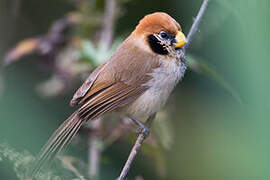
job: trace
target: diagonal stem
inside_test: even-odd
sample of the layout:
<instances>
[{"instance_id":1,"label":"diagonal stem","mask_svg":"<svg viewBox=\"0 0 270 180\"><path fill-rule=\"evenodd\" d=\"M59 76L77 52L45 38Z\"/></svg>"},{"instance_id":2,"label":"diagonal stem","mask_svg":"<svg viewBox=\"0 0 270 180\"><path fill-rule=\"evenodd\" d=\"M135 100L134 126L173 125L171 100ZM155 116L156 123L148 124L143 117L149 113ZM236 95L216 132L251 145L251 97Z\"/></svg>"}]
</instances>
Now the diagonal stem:
<instances>
[{"instance_id":1,"label":"diagonal stem","mask_svg":"<svg viewBox=\"0 0 270 180\"><path fill-rule=\"evenodd\" d=\"M89 139L89 148L88 152L89 160L89 166L88 173L91 178L95 177L98 178L99 176L99 169L102 150L98 145L100 140L100 135L96 135L96 131L99 131L102 127L103 118L99 118L92 122L92 131L90 132ZM103 25L101 33L99 42L103 49L108 51L111 47L114 32L113 27L113 26L115 19L115 15L116 1L114 0L106 0L105 3L105 8L103 20Z\"/></svg>"},{"instance_id":2,"label":"diagonal stem","mask_svg":"<svg viewBox=\"0 0 270 180\"><path fill-rule=\"evenodd\" d=\"M140 133L133 147L125 164L118 179L119 180L125 180L132 164L136 156L146 137L144 133L142 133L144 132ZM206 10L209 0L204 0L196 17L189 32L187 37L187 41L186 45L182 48L181 56L179 57L184 58L185 54L186 54L186 50L189 46L193 37L197 31L198 27L199 24ZM150 128L152 122L155 117L155 113L154 115L150 116L147 121L146 124L147 127Z\"/></svg>"},{"instance_id":3,"label":"diagonal stem","mask_svg":"<svg viewBox=\"0 0 270 180\"><path fill-rule=\"evenodd\" d=\"M139 150L142 145L143 141L148 137L144 134L146 133L141 132L138 137L132 149L126 162L118 179L119 180L125 180L129 171L130 168ZM152 114L147 120L146 125L149 129L151 126L151 124L154 119L156 114Z\"/></svg>"},{"instance_id":4,"label":"diagonal stem","mask_svg":"<svg viewBox=\"0 0 270 180\"><path fill-rule=\"evenodd\" d=\"M205 12L208 4L210 0L204 0L196 17L188 34L187 38L187 42L183 48L184 55L186 53L186 49L190 46L191 42L192 39L197 31L198 27Z\"/></svg>"}]
</instances>

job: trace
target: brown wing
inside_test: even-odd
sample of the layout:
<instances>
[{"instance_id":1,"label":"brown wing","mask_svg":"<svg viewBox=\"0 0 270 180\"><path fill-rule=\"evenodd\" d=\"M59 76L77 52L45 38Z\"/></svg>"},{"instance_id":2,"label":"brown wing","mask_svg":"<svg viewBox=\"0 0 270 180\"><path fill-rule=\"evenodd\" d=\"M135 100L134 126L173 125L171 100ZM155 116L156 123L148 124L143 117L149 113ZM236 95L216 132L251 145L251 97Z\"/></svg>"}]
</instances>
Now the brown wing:
<instances>
[{"instance_id":1,"label":"brown wing","mask_svg":"<svg viewBox=\"0 0 270 180\"><path fill-rule=\"evenodd\" d=\"M103 71L104 67L105 66L107 62L104 63L95 69L89 76L82 85L75 93L71 101L70 100L70 104L71 106L78 105L79 102L84 96L92 86L98 77L101 72Z\"/></svg>"},{"instance_id":2,"label":"brown wing","mask_svg":"<svg viewBox=\"0 0 270 180\"><path fill-rule=\"evenodd\" d=\"M142 84L147 83L151 79L151 75L149 75L153 69L157 68L159 65L158 61L153 57L153 55L139 49L139 47L135 46L128 41L125 41L118 49L111 59L96 69L76 93L71 101L71 104L84 104L79 110L79 114L81 118L89 120L89 119L93 119L107 112L112 111L116 109L124 106L132 102L144 92L148 87Z\"/></svg>"},{"instance_id":3,"label":"brown wing","mask_svg":"<svg viewBox=\"0 0 270 180\"><path fill-rule=\"evenodd\" d=\"M132 102L146 90L148 88L143 86L139 87L135 87L129 86L121 82L120 82L108 88L94 97L89 101L82 106L79 111L79 114L81 118L89 120L90 119L94 119L100 116L105 113L124 106Z\"/></svg>"}]
</instances>

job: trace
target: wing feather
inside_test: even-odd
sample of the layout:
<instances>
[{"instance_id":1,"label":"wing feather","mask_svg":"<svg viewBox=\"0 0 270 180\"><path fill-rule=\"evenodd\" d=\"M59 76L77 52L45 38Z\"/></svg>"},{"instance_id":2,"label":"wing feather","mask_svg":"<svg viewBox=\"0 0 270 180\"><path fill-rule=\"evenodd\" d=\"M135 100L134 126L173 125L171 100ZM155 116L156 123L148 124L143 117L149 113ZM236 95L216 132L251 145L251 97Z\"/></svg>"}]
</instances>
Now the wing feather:
<instances>
[{"instance_id":1,"label":"wing feather","mask_svg":"<svg viewBox=\"0 0 270 180\"><path fill-rule=\"evenodd\" d=\"M72 106L80 104L81 99L82 99L91 88L94 84L100 74L104 69L107 63L106 61L105 63L101 65L92 72L86 80L81 86L75 93L71 101L70 100L70 105ZM98 90L99 89L95 90L98 91Z\"/></svg>"},{"instance_id":2,"label":"wing feather","mask_svg":"<svg viewBox=\"0 0 270 180\"><path fill-rule=\"evenodd\" d=\"M112 108L108 109L111 111L116 109L116 108L120 108L125 105L130 103L131 102L144 92L148 87L144 86L135 87L126 85L126 84L121 82L112 86L96 96L81 107L79 111L79 114L81 118L85 118L88 120L95 116L96 118L96 114L104 114L100 112L107 112L107 107L110 107L111 104L118 104L115 108L111 109Z\"/></svg>"},{"instance_id":3,"label":"wing feather","mask_svg":"<svg viewBox=\"0 0 270 180\"><path fill-rule=\"evenodd\" d=\"M117 110L130 103L131 103L148 89L148 87L144 85L152 78L151 74L155 68L159 67L160 63L155 56L147 51L143 51L142 48L129 43L129 39L123 43L109 60L95 70L75 94L71 102L72 105L77 104L83 104L78 112L79 116L84 120L88 120L93 119L107 112Z\"/></svg>"},{"instance_id":4,"label":"wing feather","mask_svg":"<svg viewBox=\"0 0 270 180\"><path fill-rule=\"evenodd\" d=\"M141 89L140 90L136 89L134 89L124 94L118 95L120 96L115 97L109 101L105 103L102 104L95 109L95 111L89 111L91 112L87 114L87 118L90 119L94 119L108 112L110 112L122 107L134 101L134 99L135 99L145 91Z\"/></svg>"}]
</instances>

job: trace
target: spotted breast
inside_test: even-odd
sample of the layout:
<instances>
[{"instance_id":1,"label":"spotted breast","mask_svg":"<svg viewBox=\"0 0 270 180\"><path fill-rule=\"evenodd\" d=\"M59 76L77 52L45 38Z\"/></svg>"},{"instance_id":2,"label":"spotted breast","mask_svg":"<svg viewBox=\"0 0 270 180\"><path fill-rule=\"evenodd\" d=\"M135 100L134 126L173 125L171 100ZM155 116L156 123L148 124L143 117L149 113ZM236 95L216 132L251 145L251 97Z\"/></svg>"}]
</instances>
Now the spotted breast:
<instances>
[{"instance_id":1,"label":"spotted breast","mask_svg":"<svg viewBox=\"0 0 270 180\"><path fill-rule=\"evenodd\" d=\"M126 114L137 119L141 119L147 117L152 114L159 111L165 104L171 92L180 79L183 77L186 69L186 64L178 59L171 60L160 60L160 66L151 73L152 79L148 82L142 85L151 87L143 93L138 99L131 104L129 106L126 110Z\"/></svg>"}]
</instances>

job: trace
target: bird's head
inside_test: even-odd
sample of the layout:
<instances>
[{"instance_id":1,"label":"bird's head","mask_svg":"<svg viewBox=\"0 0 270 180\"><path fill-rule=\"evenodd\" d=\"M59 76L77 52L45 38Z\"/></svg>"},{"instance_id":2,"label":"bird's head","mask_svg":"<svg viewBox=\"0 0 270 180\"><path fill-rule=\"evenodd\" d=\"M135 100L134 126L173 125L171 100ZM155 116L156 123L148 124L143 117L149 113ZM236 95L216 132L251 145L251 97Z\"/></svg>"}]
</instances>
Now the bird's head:
<instances>
[{"instance_id":1,"label":"bird's head","mask_svg":"<svg viewBox=\"0 0 270 180\"><path fill-rule=\"evenodd\" d=\"M162 12L158 12L151 14L147 15L141 20L140 21L135 30L133 33L134 36L143 40L152 51L160 55L169 55L177 49L178 49L184 46L186 42L186 40L185 36L182 32L181 26L176 22L177 21L167 14Z\"/></svg>"}]
</instances>

